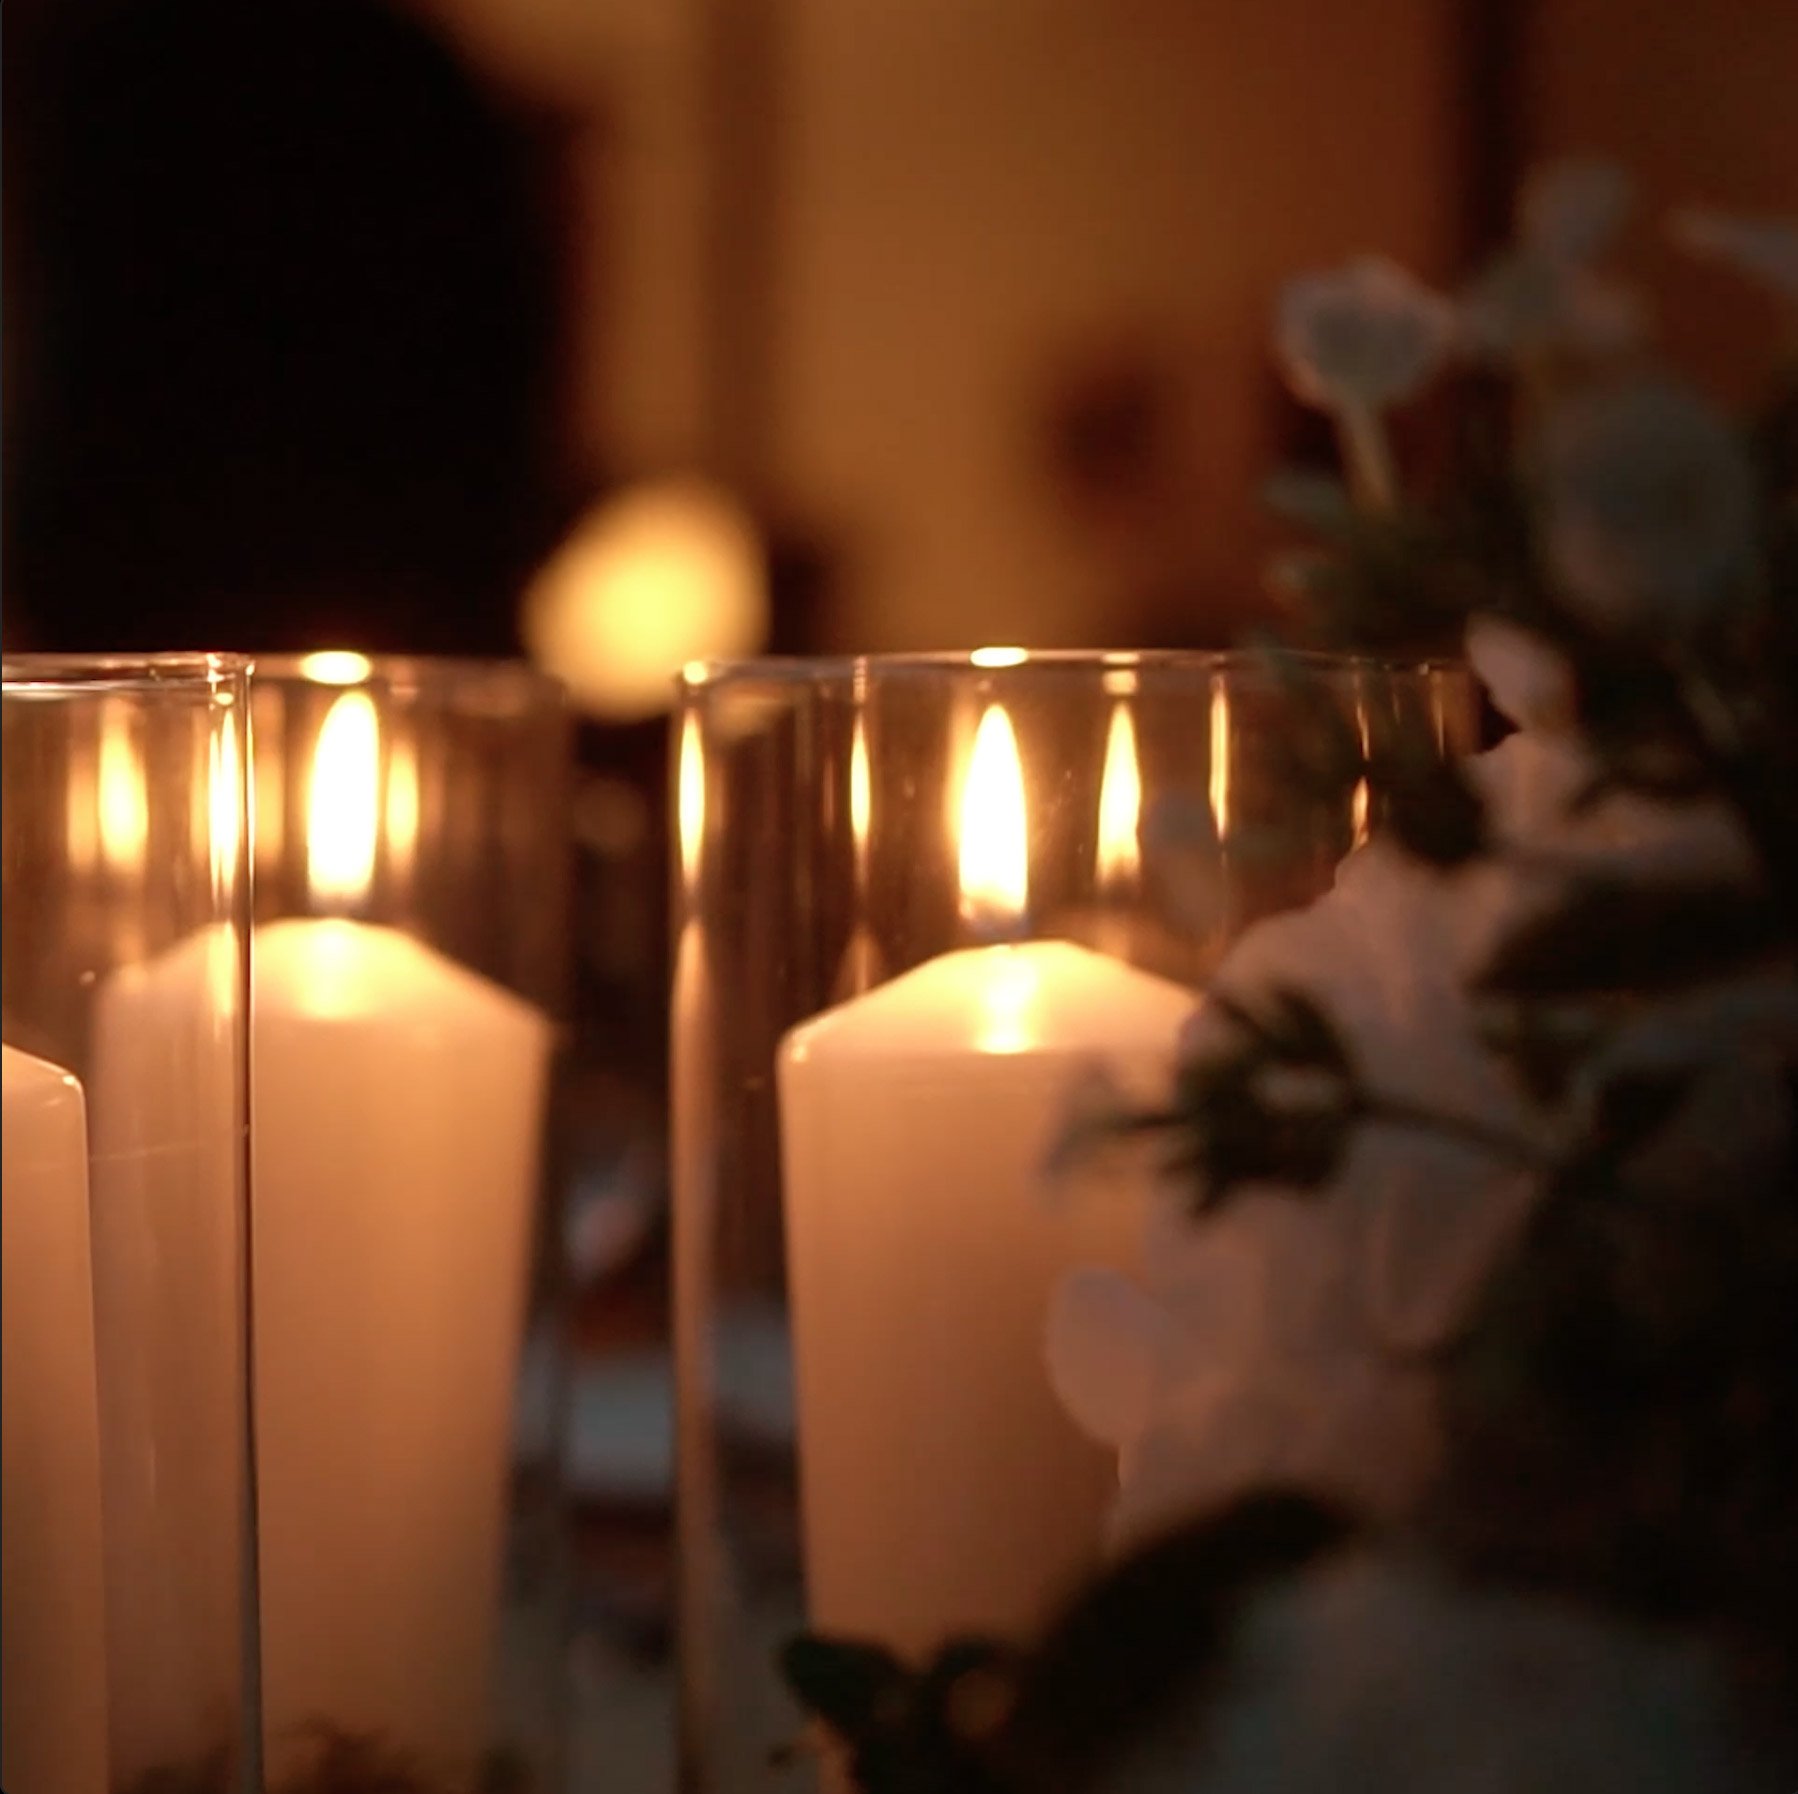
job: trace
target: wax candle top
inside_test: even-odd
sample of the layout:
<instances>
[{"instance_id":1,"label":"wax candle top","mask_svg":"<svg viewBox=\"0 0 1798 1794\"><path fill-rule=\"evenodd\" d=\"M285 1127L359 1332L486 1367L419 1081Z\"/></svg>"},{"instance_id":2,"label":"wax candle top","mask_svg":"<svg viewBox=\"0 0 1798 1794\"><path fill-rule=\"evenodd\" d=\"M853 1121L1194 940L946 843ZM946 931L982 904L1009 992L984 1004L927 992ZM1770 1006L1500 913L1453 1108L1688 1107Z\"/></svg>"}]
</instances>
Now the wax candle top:
<instances>
[{"instance_id":1,"label":"wax candle top","mask_svg":"<svg viewBox=\"0 0 1798 1794\"><path fill-rule=\"evenodd\" d=\"M1142 1051L1146 1038L1164 1033L1170 1051L1196 1000L1191 990L1070 942L1047 940L950 952L810 1019L788 1034L785 1052L792 1062L839 1055L887 1059L916 1055L1055 1053L1100 1055Z\"/></svg>"},{"instance_id":2,"label":"wax candle top","mask_svg":"<svg viewBox=\"0 0 1798 1794\"><path fill-rule=\"evenodd\" d=\"M436 1021L452 1020L458 1015L510 1018L535 1039L543 1027L542 1015L515 994L469 970L397 928L337 918L287 919L259 927L254 936L253 976L257 1004L276 1000L283 1009L320 1021L393 1020L425 1012Z\"/></svg>"}]
</instances>

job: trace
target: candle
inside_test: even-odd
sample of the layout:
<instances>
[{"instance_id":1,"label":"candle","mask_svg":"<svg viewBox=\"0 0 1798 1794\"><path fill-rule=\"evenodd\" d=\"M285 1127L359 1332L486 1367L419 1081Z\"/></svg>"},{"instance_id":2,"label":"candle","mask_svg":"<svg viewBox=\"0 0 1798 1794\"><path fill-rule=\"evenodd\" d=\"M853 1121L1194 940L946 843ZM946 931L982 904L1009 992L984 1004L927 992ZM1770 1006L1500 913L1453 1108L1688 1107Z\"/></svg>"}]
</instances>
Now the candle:
<instances>
[{"instance_id":1,"label":"candle","mask_svg":"<svg viewBox=\"0 0 1798 1794\"><path fill-rule=\"evenodd\" d=\"M1098 1058L1144 1095L1164 1092L1191 992L1065 941L1043 941L953 951L801 1024L782 1042L779 1070L788 1253L799 1394L806 1564L813 1624L924 1653L956 1631L1022 1632L1095 1560L1115 1472L1061 1413L1045 1374L1044 1327L1054 1285L1076 1263L1131 1263L1145 1193L1124 1188L1058 1204L1042 1189L1042 1166L1081 1068ZM961 865L964 911L972 922L1025 912L1028 834L1016 747L1004 711L993 706L979 724L962 802Z\"/></svg>"},{"instance_id":2,"label":"candle","mask_svg":"<svg viewBox=\"0 0 1798 1794\"><path fill-rule=\"evenodd\" d=\"M82 1089L67 1072L6 1045L0 1048L0 1155L3 1159L3 1198L0 1203L0 1781L10 1794L102 1794L107 1784L106 1694L99 1466L88 1220L87 1149Z\"/></svg>"},{"instance_id":3,"label":"candle","mask_svg":"<svg viewBox=\"0 0 1798 1794\"><path fill-rule=\"evenodd\" d=\"M163 954L113 971L96 996L89 1111L93 1149L91 1227L106 1556L111 1775L118 1785L158 1772L181 1771L236 1743L231 1726L243 1700L246 1380L243 1344L244 1274L241 934L227 924L199 928Z\"/></svg>"},{"instance_id":4,"label":"candle","mask_svg":"<svg viewBox=\"0 0 1798 1794\"><path fill-rule=\"evenodd\" d=\"M445 1774L469 1771L486 1745L503 1560L513 1388L521 1335L551 1029L538 1010L397 930L337 917L278 921L255 934L253 1063L258 1427L264 1682L268 1737L275 1764L313 1720L365 1733ZM345 692L327 718L315 756L308 838L312 893L319 904L355 902L371 874L379 819L377 718L365 693Z\"/></svg>"}]
</instances>

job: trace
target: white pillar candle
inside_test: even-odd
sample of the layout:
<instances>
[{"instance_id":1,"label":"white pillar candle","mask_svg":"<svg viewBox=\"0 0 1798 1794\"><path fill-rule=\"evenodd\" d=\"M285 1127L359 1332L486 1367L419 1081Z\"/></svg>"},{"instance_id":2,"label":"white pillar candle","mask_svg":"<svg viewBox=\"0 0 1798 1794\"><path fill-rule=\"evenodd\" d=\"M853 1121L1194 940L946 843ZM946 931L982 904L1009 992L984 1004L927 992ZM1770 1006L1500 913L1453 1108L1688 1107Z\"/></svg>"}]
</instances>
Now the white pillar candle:
<instances>
[{"instance_id":1,"label":"white pillar candle","mask_svg":"<svg viewBox=\"0 0 1798 1794\"><path fill-rule=\"evenodd\" d=\"M552 1029L540 1011L399 930L337 918L276 921L255 933L253 1055L256 1350L264 1706L273 1769L315 1721L372 1735L440 1775L465 1776L492 1740L490 1695L501 1594L514 1384L520 1350ZM312 892L321 905L354 907L371 876L380 820L378 719L365 693L345 692L326 719L314 763L307 835Z\"/></svg>"},{"instance_id":2,"label":"white pillar candle","mask_svg":"<svg viewBox=\"0 0 1798 1794\"><path fill-rule=\"evenodd\" d=\"M258 930L255 946L253 1064L256 1350L264 1679L267 1729L275 1762L309 1720L369 1733L431 1765L465 1771L491 1741L489 1688L501 1585L513 1391L521 1337L551 1029L537 1010L398 931L345 920L287 920Z\"/></svg>"},{"instance_id":3,"label":"white pillar candle","mask_svg":"<svg viewBox=\"0 0 1798 1794\"><path fill-rule=\"evenodd\" d=\"M0 1048L0 1160L0 1656L0 1780L9 1794L103 1794L107 1784L105 1652L100 1488L88 1220L87 1153L83 1092L72 1075L7 1045Z\"/></svg>"},{"instance_id":4,"label":"white pillar candle","mask_svg":"<svg viewBox=\"0 0 1798 1794\"><path fill-rule=\"evenodd\" d=\"M228 925L202 927L162 955L112 972L96 998L90 1103L93 1272L105 1522L112 1777L122 1785L155 1771L190 1770L215 1750L235 1748L245 1680L246 1409L241 936Z\"/></svg>"},{"instance_id":5,"label":"white pillar candle","mask_svg":"<svg viewBox=\"0 0 1798 1794\"><path fill-rule=\"evenodd\" d=\"M1043 1187L1044 1163L1082 1068L1099 1059L1143 1094L1164 1093L1191 992L1064 941L1043 941L954 951L800 1025L786 1038L778 1058L787 1235L797 1370L806 1564L812 1623L921 1654L959 1630L1020 1633L1095 1560L1115 1471L1063 1414L1047 1380L1044 1331L1052 1291L1074 1264L1130 1262L1142 1221L1142 1192L1119 1189L1057 1204ZM1008 724L992 709L978 735L963 808L963 896L1022 912L1025 846L1022 793Z\"/></svg>"}]
</instances>

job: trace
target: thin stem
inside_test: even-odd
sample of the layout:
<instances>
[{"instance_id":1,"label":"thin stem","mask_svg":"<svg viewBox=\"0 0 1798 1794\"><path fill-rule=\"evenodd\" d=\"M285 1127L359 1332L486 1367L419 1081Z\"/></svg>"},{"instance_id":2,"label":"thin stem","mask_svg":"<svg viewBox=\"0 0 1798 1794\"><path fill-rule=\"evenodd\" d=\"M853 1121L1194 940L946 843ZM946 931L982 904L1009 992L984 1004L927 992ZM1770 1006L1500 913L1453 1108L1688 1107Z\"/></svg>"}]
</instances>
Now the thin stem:
<instances>
[{"instance_id":1,"label":"thin stem","mask_svg":"<svg viewBox=\"0 0 1798 1794\"><path fill-rule=\"evenodd\" d=\"M1358 1114L1363 1123L1378 1122L1407 1127L1465 1144L1512 1164L1532 1170L1546 1170L1555 1163L1555 1155L1527 1138L1467 1116L1437 1111L1404 1099L1363 1092L1358 1100Z\"/></svg>"},{"instance_id":2,"label":"thin stem","mask_svg":"<svg viewBox=\"0 0 1798 1794\"><path fill-rule=\"evenodd\" d=\"M1342 454L1353 491L1369 510L1388 513L1397 507L1398 481L1390 446L1380 417L1373 408L1359 403L1345 405L1335 416Z\"/></svg>"},{"instance_id":3,"label":"thin stem","mask_svg":"<svg viewBox=\"0 0 1798 1794\"><path fill-rule=\"evenodd\" d=\"M1722 797L1734 810L1754 845L1779 915L1798 918L1798 839L1794 835L1794 814L1786 791L1743 735L1727 701L1703 672L1688 665L1681 668L1680 701L1700 741Z\"/></svg>"}]
</instances>

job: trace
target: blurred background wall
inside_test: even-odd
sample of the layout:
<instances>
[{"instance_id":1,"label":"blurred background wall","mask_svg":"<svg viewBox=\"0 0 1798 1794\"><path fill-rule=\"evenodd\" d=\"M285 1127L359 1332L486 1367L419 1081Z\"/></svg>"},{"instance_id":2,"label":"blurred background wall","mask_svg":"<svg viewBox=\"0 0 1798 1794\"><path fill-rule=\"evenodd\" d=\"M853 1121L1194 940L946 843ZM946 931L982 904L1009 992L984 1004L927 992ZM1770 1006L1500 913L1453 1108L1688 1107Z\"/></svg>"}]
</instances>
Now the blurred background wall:
<instances>
[{"instance_id":1,"label":"blurred background wall","mask_svg":"<svg viewBox=\"0 0 1798 1794\"><path fill-rule=\"evenodd\" d=\"M1523 74L1516 106L1522 148L1529 159L1569 155L1613 157L1632 170L1650 206L1708 203L1748 215L1798 214L1798 7L1778 0L1718 0L1700 7L1669 0L1530 0L1525 15ZM1674 357L1730 396L1740 398L1764 372L1771 309L1765 295L1721 269L1647 241L1638 257L1653 275L1660 302L1659 329Z\"/></svg>"},{"instance_id":2,"label":"blurred background wall","mask_svg":"<svg viewBox=\"0 0 1798 1794\"><path fill-rule=\"evenodd\" d=\"M832 587L810 639L833 648L951 646L1014 637L1042 644L1228 632L1252 601L1255 524L1250 494L1282 415L1260 348L1269 291L1293 265L1376 244L1431 272L1447 272L1466 171L1456 103L1466 81L1457 7L1438 0L1249 9L1169 0L988 0L780 0L700 0L684 9L626 0L599 26L588 9L442 0L467 39L519 70L577 63L624 73L614 113L600 89L574 146L588 304L577 327L576 440L641 469L690 458L717 462L829 561Z\"/></svg>"},{"instance_id":3,"label":"blurred background wall","mask_svg":"<svg viewBox=\"0 0 1798 1794\"><path fill-rule=\"evenodd\" d=\"M1524 161L1563 150L1616 156L1659 198L1772 210L1798 192L1798 11L1782 0L1380 0L1249 7L1176 0L421 0L404 13L357 0L14 0L6 53L6 634L65 646L220 641L504 648L516 640L519 595L589 503L644 477L697 469L721 481L754 524L780 646L843 648L1223 639L1257 608L1258 476L1301 425L1279 394L1262 353L1269 296L1286 273L1369 247L1443 280L1461 271ZM1702 270L1679 271L1670 290L1675 343L1703 342L1717 378L1741 378L1720 320L1752 302Z\"/></svg>"}]
</instances>

